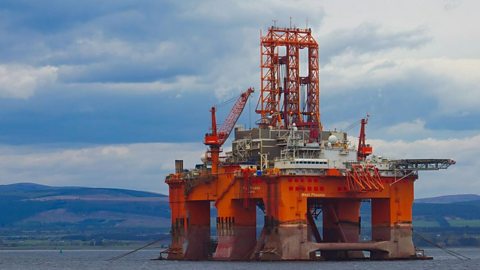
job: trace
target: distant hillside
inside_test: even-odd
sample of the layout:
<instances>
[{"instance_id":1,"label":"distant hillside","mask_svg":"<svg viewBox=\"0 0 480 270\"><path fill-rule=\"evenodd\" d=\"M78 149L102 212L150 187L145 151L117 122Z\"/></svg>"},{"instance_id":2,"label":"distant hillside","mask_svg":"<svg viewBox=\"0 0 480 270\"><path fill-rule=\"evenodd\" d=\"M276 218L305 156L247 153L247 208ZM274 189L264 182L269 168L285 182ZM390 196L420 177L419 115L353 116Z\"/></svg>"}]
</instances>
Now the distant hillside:
<instances>
[{"instance_id":1,"label":"distant hillside","mask_svg":"<svg viewBox=\"0 0 480 270\"><path fill-rule=\"evenodd\" d=\"M155 193L140 191L122 189L104 188L71 187L54 187L30 183L16 183L18 184L0 185L0 195L4 197L33 198L38 198L52 196L98 196L122 198L165 198L168 196Z\"/></svg>"},{"instance_id":2,"label":"distant hillside","mask_svg":"<svg viewBox=\"0 0 480 270\"><path fill-rule=\"evenodd\" d=\"M465 227L469 224L477 224L480 228L480 200L472 201L452 203L443 203L439 204L429 203L415 203L413 208L414 222L416 221L418 225L422 225L419 222L423 220L438 223L436 224L430 224L436 227L441 226L439 227L461 226L460 220L465 220Z\"/></svg>"},{"instance_id":3,"label":"distant hillside","mask_svg":"<svg viewBox=\"0 0 480 270\"><path fill-rule=\"evenodd\" d=\"M422 201L440 201L440 203L415 203L413 209L413 217L414 230L421 233L429 239L443 246L480 246L480 200L463 200L476 197L469 195L464 196L460 195L453 196L446 196L447 200L452 199L453 203L448 203L443 199L437 200L437 198L427 199ZM421 245L425 245L425 243L417 238L417 243Z\"/></svg>"},{"instance_id":4,"label":"distant hillside","mask_svg":"<svg viewBox=\"0 0 480 270\"><path fill-rule=\"evenodd\" d=\"M444 204L461 202L474 201L479 200L480 202L480 195L472 194L461 194L457 195L450 195L427 198L417 199L414 201L417 203L429 203Z\"/></svg>"},{"instance_id":5,"label":"distant hillside","mask_svg":"<svg viewBox=\"0 0 480 270\"><path fill-rule=\"evenodd\" d=\"M92 238L109 239L158 239L159 235L167 233L170 226L170 212L167 196L155 193L120 189L75 187L53 187L28 183L7 185L0 185L0 237L0 242L10 238L18 231L18 235L29 235L34 238L38 236L37 231L42 231L42 234L54 235L59 241L63 239L88 239Z\"/></svg>"},{"instance_id":6,"label":"distant hillside","mask_svg":"<svg viewBox=\"0 0 480 270\"><path fill-rule=\"evenodd\" d=\"M53 187L27 183L0 185L0 227L7 227L25 225L34 222L44 225L51 223L73 223L83 222L93 219L101 219L107 222L113 222L115 226L127 226L126 224L135 224L148 227L165 227L170 215L167 196L154 193L120 189L72 187ZM131 215L135 216L135 221L130 221ZM138 224L139 219L145 220L143 223Z\"/></svg>"}]
</instances>

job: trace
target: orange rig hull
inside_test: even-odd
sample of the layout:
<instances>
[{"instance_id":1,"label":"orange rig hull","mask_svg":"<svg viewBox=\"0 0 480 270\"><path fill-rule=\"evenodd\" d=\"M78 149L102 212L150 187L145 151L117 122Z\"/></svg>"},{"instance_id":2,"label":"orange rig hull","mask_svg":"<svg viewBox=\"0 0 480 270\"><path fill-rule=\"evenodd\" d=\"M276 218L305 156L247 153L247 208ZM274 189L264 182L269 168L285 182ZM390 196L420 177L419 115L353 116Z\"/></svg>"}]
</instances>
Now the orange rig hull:
<instances>
[{"instance_id":1,"label":"orange rig hull","mask_svg":"<svg viewBox=\"0 0 480 270\"><path fill-rule=\"evenodd\" d=\"M412 241L412 218L413 186L416 176L411 176L396 182L394 178L382 177L381 182L385 188L381 191L363 192L349 192L346 176L312 176L304 175L288 176L282 175L258 176L251 169L241 169L237 166L222 166L216 176L208 175L200 176L194 189L189 190L184 179L179 178L180 174L171 175L167 181L170 189L170 203L172 214L172 243L167 254L168 259L189 260L308 260L322 259L332 260L365 258L363 251L370 251L370 259L395 259L416 258L416 251ZM360 242L360 207L362 200L371 200L371 241ZM262 232L257 236L256 205L261 205L265 212ZM216 237L211 236L211 205L215 205L218 215L216 219ZM315 223L312 211L322 211L321 231Z\"/></svg>"}]
</instances>

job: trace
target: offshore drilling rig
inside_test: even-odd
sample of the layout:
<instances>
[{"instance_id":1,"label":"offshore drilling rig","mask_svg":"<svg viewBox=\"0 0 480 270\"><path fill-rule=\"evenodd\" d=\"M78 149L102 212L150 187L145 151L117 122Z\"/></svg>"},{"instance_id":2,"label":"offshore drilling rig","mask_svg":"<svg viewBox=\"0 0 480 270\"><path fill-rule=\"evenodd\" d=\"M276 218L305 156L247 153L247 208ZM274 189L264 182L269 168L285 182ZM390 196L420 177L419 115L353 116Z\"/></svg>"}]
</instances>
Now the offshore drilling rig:
<instances>
[{"instance_id":1,"label":"offshore drilling rig","mask_svg":"<svg viewBox=\"0 0 480 270\"><path fill-rule=\"evenodd\" d=\"M204 142L209 148L201 163L191 170L183 169L183 161L177 159L175 173L168 175L165 182L169 185L172 242L165 254L168 259L185 260L308 260L383 259L420 259L424 256L417 253L412 240L412 206L414 198L414 181L418 179L418 171L445 169L456 162L449 159L413 159L391 160L372 155L373 147L366 143L365 133L368 117L360 121L360 136L356 146L349 142L345 132L324 130L320 120L319 97L319 69L318 44L309 29L271 27L261 38L261 80L260 95L256 111L259 115L258 127L247 130L234 126L254 90L250 88L241 94L223 124L217 128L216 107L211 108L211 131L205 135ZM360 238L361 227L360 208L362 202L368 201L371 206L371 236L367 241ZM234 135L231 151L222 154L222 147L234 128ZM211 235L211 210L214 206L217 211L216 236ZM300 50L306 50L306 74L301 76ZM257 208L263 212L263 228L258 232Z\"/></svg>"}]
</instances>

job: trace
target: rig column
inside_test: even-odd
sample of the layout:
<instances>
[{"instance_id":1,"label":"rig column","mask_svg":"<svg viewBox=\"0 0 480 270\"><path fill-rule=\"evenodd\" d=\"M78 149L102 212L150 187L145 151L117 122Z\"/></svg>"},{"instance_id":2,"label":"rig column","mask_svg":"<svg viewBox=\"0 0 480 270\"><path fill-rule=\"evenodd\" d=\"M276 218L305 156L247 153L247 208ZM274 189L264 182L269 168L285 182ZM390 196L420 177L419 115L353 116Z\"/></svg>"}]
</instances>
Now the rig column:
<instances>
[{"instance_id":1,"label":"rig column","mask_svg":"<svg viewBox=\"0 0 480 270\"><path fill-rule=\"evenodd\" d=\"M229 201L224 200L217 205L218 212L217 223L217 228L218 244L212 258L218 260L248 260L253 252L256 244L256 206L253 201L246 206L243 200L239 199Z\"/></svg>"},{"instance_id":2,"label":"rig column","mask_svg":"<svg viewBox=\"0 0 480 270\"><path fill-rule=\"evenodd\" d=\"M187 228L187 246L185 252L185 258L189 260L205 260L209 259L211 246L210 235L210 201L204 200L206 201L189 201L186 203L188 220Z\"/></svg>"},{"instance_id":3,"label":"rig column","mask_svg":"<svg viewBox=\"0 0 480 270\"><path fill-rule=\"evenodd\" d=\"M167 259L177 260L184 259L184 254L183 245L185 240L187 225L187 221L184 190L185 187L184 182L176 179L170 179L168 183L169 185L169 201L171 212L171 232L172 238L170 247L168 251Z\"/></svg>"},{"instance_id":4,"label":"rig column","mask_svg":"<svg viewBox=\"0 0 480 270\"><path fill-rule=\"evenodd\" d=\"M291 178L286 176L269 179L267 186L267 197L265 202L266 212L265 223L261 241L259 244L260 249L256 251L256 257L261 260L310 260L312 252L316 249L310 240L311 236L307 220L307 197L302 195L305 191L303 178ZM294 188L293 183L298 183Z\"/></svg>"},{"instance_id":5,"label":"rig column","mask_svg":"<svg viewBox=\"0 0 480 270\"><path fill-rule=\"evenodd\" d=\"M324 242L339 243L337 242L350 243L356 243L359 241L360 227L360 209L361 201L359 200L345 199L336 199L332 200L326 200L322 203L324 216L323 217L324 234L323 237ZM328 259L364 258L362 251L323 251L321 256Z\"/></svg>"},{"instance_id":6,"label":"rig column","mask_svg":"<svg viewBox=\"0 0 480 270\"><path fill-rule=\"evenodd\" d=\"M371 256L372 259L385 259L406 258L415 256L415 249L412 238L412 222L413 190L414 176L393 184L390 189L390 197L383 199L372 199L372 241L381 242L386 241L385 245L388 252L376 251L372 251Z\"/></svg>"}]
</instances>

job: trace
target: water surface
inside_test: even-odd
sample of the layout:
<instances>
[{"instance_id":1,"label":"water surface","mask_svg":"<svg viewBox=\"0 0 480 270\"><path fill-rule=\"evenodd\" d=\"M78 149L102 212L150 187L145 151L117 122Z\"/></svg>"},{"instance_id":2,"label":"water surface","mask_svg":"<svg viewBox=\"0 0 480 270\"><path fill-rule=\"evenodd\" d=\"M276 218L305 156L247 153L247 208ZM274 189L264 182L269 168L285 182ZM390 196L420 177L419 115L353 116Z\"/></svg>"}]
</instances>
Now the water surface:
<instances>
[{"instance_id":1,"label":"water surface","mask_svg":"<svg viewBox=\"0 0 480 270\"><path fill-rule=\"evenodd\" d=\"M434 260L424 261L362 261L340 262L202 262L180 261L159 261L150 259L157 258L158 250L146 250L135 253L115 261L107 261L109 259L127 252L120 250L66 250L61 253L57 251L34 250L0 250L0 269L11 270L27 269L38 270L54 269L71 270L110 269L120 270L127 269L177 269L186 270L195 269L204 270L209 269L249 270L253 269L290 270L318 269L353 270L361 269L382 270L405 270L412 269L416 270L427 269L441 270L446 269L480 269L480 249L452 249L473 259L464 262L436 249L427 249L426 254L434 256Z\"/></svg>"}]
</instances>

